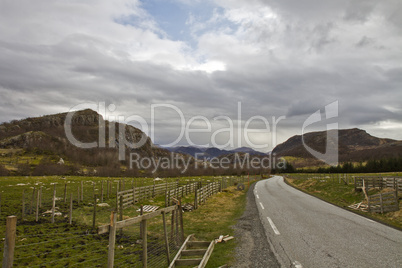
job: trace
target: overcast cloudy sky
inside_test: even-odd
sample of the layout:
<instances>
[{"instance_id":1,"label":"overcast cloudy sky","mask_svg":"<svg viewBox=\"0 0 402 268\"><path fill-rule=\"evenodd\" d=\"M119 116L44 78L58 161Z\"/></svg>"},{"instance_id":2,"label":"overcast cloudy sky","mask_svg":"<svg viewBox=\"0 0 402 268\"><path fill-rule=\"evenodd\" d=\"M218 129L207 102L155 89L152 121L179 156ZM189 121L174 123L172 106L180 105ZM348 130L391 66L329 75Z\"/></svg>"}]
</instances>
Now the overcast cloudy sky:
<instances>
[{"instance_id":1,"label":"overcast cloudy sky","mask_svg":"<svg viewBox=\"0 0 402 268\"><path fill-rule=\"evenodd\" d=\"M78 104L103 102L115 105L114 115L139 115L151 124L151 104L170 104L182 111L187 123L193 116L204 116L213 124L210 133L218 131L214 137L218 144L231 147L250 146L243 137L239 144L237 128L240 124L244 129L247 119L258 116L249 126L260 131L249 135L251 142L264 151L296 134L301 134L303 123L309 115L335 101L339 102L339 116L328 123L338 122L340 128L360 127L377 136L402 139L402 15L401 0L147 0L1 0L0 6L0 122L67 111ZM171 108L160 107L155 110L155 128L148 131L155 143L166 144L175 140L180 134L179 114ZM211 141L209 133L193 134L189 137L195 144L206 144ZM228 142L228 120L221 116L228 116L234 123L233 143ZM286 117L277 124L277 140L272 140L273 118ZM192 121L192 128L205 128L207 124L199 119ZM308 130L324 130L327 122L310 126ZM270 126L271 135L262 119L266 118ZM187 144L185 137L179 143Z\"/></svg>"}]
</instances>

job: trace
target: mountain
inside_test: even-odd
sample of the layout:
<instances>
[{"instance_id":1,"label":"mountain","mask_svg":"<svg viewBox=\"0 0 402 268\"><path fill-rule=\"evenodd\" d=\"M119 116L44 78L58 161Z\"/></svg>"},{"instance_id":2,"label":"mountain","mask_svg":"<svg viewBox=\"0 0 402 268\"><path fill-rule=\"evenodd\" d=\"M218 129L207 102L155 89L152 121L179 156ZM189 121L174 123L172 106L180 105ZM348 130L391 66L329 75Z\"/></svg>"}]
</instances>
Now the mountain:
<instances>
[{"instance_id":1,"label":"mountain","mask_svg":"<svg viewBox=\"0 0 402 268\"><path fill-rule=\"evenodd\" d=\"M233 150L230 150L235 153L237 152L240 153L247 153L251 155L256 155L265 156L268 154L260 152L248 147L239 147L241 148L237 148Z\"/></svg>"},{"instance_id":2,"label":"mountain","mask_svg":"<svg viewBox=\"0 0 402 268\"><path fill-rule=\"evenodd\" d=\"M193 156L191 157L196 157L196 155L202 155L204 152L204 150L200 148L196 147L188 146L181 146L177 147L174 147L164 148L172 152L185 154L188 155Z\"/></svg>"},{"instance_id":3,"label":"mountain","mask_svg":"<svg viewBox=\"0 0 402 268\"><path fill-rule=\"evenodd\" d=\"M69 141L66 136L66 132L64 126L66 120L67 113L58 114L20 120L15 120L8 123L4 123L0 125L0 148L28 148L34 146L41 148L46 148L53 143L68 146ZM92 110L89 109L75 112L71 120L71 130L74 138L80 142L86 143L99 141L99 130L100 122L103 121L103 116ZM111 145L112 141L109 141L109 134L108 130L110 125L114 124L114 131L113 135L117 140L119 137L119 128L124 129L124 135L126 140L131 143L139 142L143 137L145 141L143 145L136 150L144 154L151 155L154 153L152 149L152 141L140 130L132 126L107 121L105 121L105 148L110 148L115 149L116 145Z\"/></svg>"},{"instance_id":4,"label":"mountain","mask_svg":"<svg viewBox=\"0 0 402 268\"><path fill-rule=\"evenodd\" d=\"M339 162L353 161L365 161L371 159L377 159L393 157L402 157L402 141L375 137L369 134L364 130L356 128L348 129L339 130L338 135L338 144ZM297 135L290 138L285 142L275 147L272 153L278 156L290 156L299 158L312 159L314 158L305 148L303 144L301 135ZM327 137L327 131L323 131L319 132L304 133L304 140L307 145L313 149L321 153L325 153Z\"/></svg>"},{"instance_id":5,"label":"mountain","mask_svg":"<svg viewBox=\"0 0 402 268\"><path fill-rule=\"evenodd\" d=\"M84 167L101 167L104 169L110 169L120 170L122 164L128 166L129 153L135 153L141 157L160 157L167 156L171 154L168 150L154 146L150 138L140 130L132 126L104 120L102 116L95 111L87 109L75 112L71 120L71 131L74 138L81 143L87 143L96 142L101 145L103 141L105 146L96 146L86 149L75 146L67 137L65 129L65 124L67 113L63 113L19 120L15 120L8 123L4 123L0 125L0 149L2 149L2 155L10 154L11 150L19 152L16 163L18 164L18 159L24 158L28 160L25 163L32 166L36 162L46 162L48 165L62 158L72 165ZM104 123L105 129L105 136L103 140L99 138L100 126ZM135 144L142 140L142 145L137 148L128 148L127 143ZM120 148L126 160L121 162L119 150ZM120 139L119 135L127 141L119 143ZM123 130L121 134L119 130Z\"/></svg>"},{"instance_id":6,"label":"mountain","mask_svg":"<svg viewBox=\"0 0 402 268\"><path fill-rule=\"evenodd\" d=\"M255 155L262 156L266 155L266 154L253 150L252 148L244 147L239 148L231 150L225 150L214 147L210 147L206 148L207 147L185 146L180 146L178 147L167 147L168 151L179 153L186 154L198 159L204 159L209 160L207 159L217 158L228 155L238 153L243 153L243 154L247 153L251 155Z\"/></svg>"}]
</instances>

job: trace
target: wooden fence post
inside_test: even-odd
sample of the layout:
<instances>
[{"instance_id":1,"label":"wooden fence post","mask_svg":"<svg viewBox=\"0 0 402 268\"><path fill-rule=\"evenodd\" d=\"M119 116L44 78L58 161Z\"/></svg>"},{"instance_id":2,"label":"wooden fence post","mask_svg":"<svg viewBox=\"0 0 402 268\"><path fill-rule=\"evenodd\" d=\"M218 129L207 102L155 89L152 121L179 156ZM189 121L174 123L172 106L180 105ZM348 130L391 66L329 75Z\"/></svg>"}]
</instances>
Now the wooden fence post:
<instances>
[{"instance_id":1,"label":"wooden fence post","mask_svg":"<svg viewBox=\"0 0 402 268\"><path fill-rule=\"evenodd\" d=\"M42 208L42 186L40 186L40 193L39 204L39 208Z\"/></svg>"},{"instance_id":2,"label":"wooden fence post","mask_svg":"<svg viewBox=\"0 0 402 268\"><path fill-rule=\"evenodd\" d=\"M101 193L100 202L103 203L103 197L104 191L104 187L103 186L104 182L102 179L101 184Z\"/></svg>"},{"instance_id":3,"label":"wooden fence post","mask_svg":"<svg viewBox=\"0 0 402 268\"><path fill-rule=\"evenodd\" d=\"M84 192L83 181L81 181L81 201L84 201Z\"/></svg>"},{"instance_id":4,"label":"wooden fence post","mask_svg":"<svg viewBox=\"0 0 402 268\"><path fill-rule=\"evenodd\" d=\"M111 214L111 220L109 230L109 237L108 256L108 263L107 267L109 268L113 268L114 266L114 253L115 249L116 231L116 227L117 217L116 212L113 211Z\"/></svg>"},{"instance_id":5,"label":"wooden fence post","mask_svg":"<svg viewBox=\"0 0 402 268\"><path fill-rule=\"evenodd\" d=\"M178 206L176 205L175 221L175 226L176 226L175 230L176 238L175 236L176 240L175 238L176 242L176 245L179 245L180 243L178 235L179 237L179 215Z\"/></svg>"},{"instance_id":6,"label":"wooden fence post","mask_svg":"<svg viewBox=\"0 0 402 268\"><path fill-rule=\"evenodd\" d=\"M33 212L34 203L35 199L35 194L36 188L34 187L32 194L32 198L30 204L29 214L32 214Z\"/></svg>"},{"instance_id":7,"label":"wooden fence post","mask_svg":"<svg viewBox=\"0 0 402 268\"><path fill-rule=\"evenodd\" d=\"M36 207L36 211L35 216L36 222L38 222L39 216L39 208L40 192L38 188L37 194Z\"/></svg>"},{"instance_id":8,"label":"wooden fence post","mask_svg":"<svg viewBox=\"0 0 402 268\"><path fill-rule=\"evenodd\" d=\"M156 197L155 196L155 180L153 180L153 187L152 198Z\"/></svg>"},{"instance_id":9,"label":"wooden fence post","mask_svg":"<svg viewBox=\"0 0 402 268\"><path fill-rule=\"evenodd\" d=\"M119 205L119 199L118 195L119 191L119 184L121 183L117 182L116 191L116 209L115 209L118 213Z\"/></svg>"},{"instance_id":10,"label":"wooden fence post","mask_svg":"<svg viewBox=\"0 0 402 268\"><path fill-rule=\"evenodd\" d=\"M63 197L64 203L66 203L67 193L67 183L65 183L64 192L64 199Z\"/></svg>"},{"instance_id":11,"label":"wooden fence post","mask_svg":"<svg viewBox=\"0 0 402 268\"><path fill-rule=\"evenodd\" d=\"M24 219L25 211L25 190L23 190L22 197L22 214L21 221L25 220Z\"/></svg>"},{"instance_id":12,"label":"wooden fence post","mask_svg":"<svg viewBox=\"0 0 402 268\"><path fill-rule=\"evenodd\" d=\"M52 210L51 223L54 223L55 210L56 200L56 184L54 184L53 196L52 203Z\"/></svg>"},{"instance_id":13,"label":"wooden fence post","mask_svg":"<svg viewBox=\"0 0 402 268\"><path fill-rule=\"evenodd\" d=\"M119 214L120 212L119 216L120 214L119 220L122 221L123 219L123 195L120 195L120 203ZM120 234L121 236L123 232L123 228L121 228L120 230Z\"/></svg>"},{"instance_id":14,"label":"wooden fence post","mask_svg":"<svg viewBox=\"0 0 402 268\"><path fill-rule=\"evenodd\" d=\"M70 203L69 218L69 223L71 226L72 222L72 218L73 202L73 195L74 194L70 193Z\"/></svg>"},{"instance_id":15,"label":"wooden fence post","mask_svg":"<svg viewBox=\"0 0 402 268\"><path fill-rule=\"evenodd\" d=\"M136 200L136 193L135 195L136 189L136 182L133 187L133 206L135 204Z\"/></svg>"},{"instance_id":16,"label":"wooden fence post","mask_svg":"<svg viewBox=\"0 0 402 268\"><path fill-rule=\"evenodd\" d=\"M96 212L97 200L97 196L95 193L94 197L94 201L93 214L93 229L95 229L96 221Z\"/></svg>"},{"instance_id":17,"label":"wooden fence post","mask_svg":"<svg viewBox=\"0 0 402 268\"><path fill-rule=\"evenodd\" d=\"M107 199L109 199L109 191L110 193L109 189L110 185L110 181L108 179L107 181L107 190L106 188L107 193L106 196L107 194Z\"/></svg>"},{"instance_id":18,"label":"wooden fence post","mask_svg":"<svg viewBox=\"0 0 402 268\"><path fill-rule=\"evenodd\" d=\"M184 232L183 217L183 213L181 203L181 198L179 198L179 206L178 204L179 213L180 229L180 235L181 241L179 242L184 242Z\"/></svg>"},{"instance_id":19,"label":"wooden fence post","mask_svg":"<svg viewBox=\"0 0 402 268\"><path fill-rule=\"evenodd\" d=\"M141 221L142 225L141 224L142 232L142 240L143 252L143 256L142 261L143 259L143 267L146 268L147 266L147 232L147 220L145 219Z\"/></svg>"},{"instance_id":20,"label":"wooden fence post","mask_svg":"<svg viewBox=\"0 0 402 268\"><path fill-rule=\"evenodd\" d=\"M180 187L181 189L181 197L184 197L184 192L185 186Z\"/></svg>"},{"instance_id":21,"label":"wooden fence post","mask_svg":"<svg viewBox=\"0 0 402 268\"><path fill-rule=\"evenodd\" d=\"M380 208L382 215L384 213L383 209L384 207L383 206L383 202L382 193L380 193Z\"/></svg>"},{"instance_id":22,"label":"wooden fence post","mask_svg":"<svg viewBox=\"0 0 402 268\"><path fill-rule=\"evenodd\" d=\"M195 190L194 207L195 211L196 210L198 205L197 195L198 191L198 189Z\"/></svg>"},{"instance_id":23,"label":"wooden fence post","mask_svg":"<svg viewBox=\"0 0 402 268\"><path fill-rule=\"evenodd\" d=\"M6 231L4 248L3 257L2 267L5 268L11 268L13 265L14 255L15 243L16 233L16 229L17 217L15 216L8 216L6 220Z\"/></svg>"},{"instance_id":24,"label":"wooden fence post","mask_svg":"<svg viewBox=\"0 0 402 268\"><path fill-rule=\"evenodd\" d=\"M171 240L176 242L176 239L174 239L174 235L175 219L175 210L172 210L171 223Z\"/></svg>"},{"instance_id":25,"label":"wooden fence post","mask_svg":"<svg viewBox=\"0 0 402 268\"><path fill-rule=\"evenodd\" d=\"M168 237L166 221L166 218L165 211L162 212L163 224L164 232L164 236L166 251L168 266L170 263L170 253Z\"/></svg>"},{"instance_id":26,"label":"wooden fence post","mask_svg":"<svg viewBox=\"0 0 402 268\"><path fill-rule=\"evenodd\" d=\"M77 203L79 206L80 200L80 186L77 186Z\"/></svg>"}]
</instances>

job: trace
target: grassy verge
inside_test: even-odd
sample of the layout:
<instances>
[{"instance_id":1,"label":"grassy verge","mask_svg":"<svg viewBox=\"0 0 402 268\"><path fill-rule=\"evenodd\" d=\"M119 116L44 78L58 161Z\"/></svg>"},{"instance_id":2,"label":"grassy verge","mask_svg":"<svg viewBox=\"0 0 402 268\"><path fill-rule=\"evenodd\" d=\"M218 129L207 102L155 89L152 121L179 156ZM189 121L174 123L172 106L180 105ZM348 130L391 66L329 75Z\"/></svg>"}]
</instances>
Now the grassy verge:
<instances>
[{"instance_id":1,"label":"grassy verge","mask_svg":"<svg viewBox=\"0 0 402 268\"><path fill-rule=\"evenodd\" d=\"M339 183L336 181L331 181L312 179L297 179L287 178L286 181L291 185L305 192L338 206L352 211L365 216L384 223L402 230L402 209L398 211L381 214L377 213L371 213L348 209L349 205L363 201L364 197L364 193L360 192L355 192L354 185L350 184ZM378 190L369 190L369 195L378 193ZM400 201L399 207L402 208L402 202Z\"/></svg>"},{"instance_id":2,"label":"grassy verge","mask_svg":"<svg viewBox=\"0 0 402 268\"><path fill-rule=\"evenodd\" d=\"M207 203L202 205L195 211L184 214L184 224L186 236L194 233L197 240L211 241L217 238L221 235L233 235L233 231L232 227L243 213L246 204L247 188L243 191L237 191L234 187L230 187L225 192L219 193L210 198ZM207 267L218 267L227 264L234 264L234 251L237 244L236 238L225 243L220 243L216 244L212 255L208 263Z\"/></svg>"}]
</instances>

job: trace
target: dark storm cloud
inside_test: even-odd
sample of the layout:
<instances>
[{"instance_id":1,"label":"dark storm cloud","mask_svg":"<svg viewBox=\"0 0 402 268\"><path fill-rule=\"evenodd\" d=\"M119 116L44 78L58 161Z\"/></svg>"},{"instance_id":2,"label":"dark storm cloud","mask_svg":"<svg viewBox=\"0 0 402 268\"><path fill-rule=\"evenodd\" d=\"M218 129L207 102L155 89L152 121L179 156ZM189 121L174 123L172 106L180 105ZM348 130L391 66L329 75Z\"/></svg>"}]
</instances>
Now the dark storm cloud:
<instances>
[{"instance_id":1,"label":"dark storm cloud","mask_svg":"<svg viewBox=\"0 0 402 268\"><path fill-rule=\"evenodd\" d=\"M173 104L183 112L186 119L200 114L211 120L218 115L226 115L236 121L238 102L242 105L242 123L257 114L267 118L287 116L281 125L279 141L300 133L303 122L310 114L330 103L339 100L339 123L344 127L365 127L374 133L383 133L382 126L387 127L390 137L401 139L402 121L402 90L402 55L401 20L397 13L400 8L400 1L288 0L278 1L270 0L238 1L220 0L214 1L219 11L207 22L188 24L195 29L207 29L203 31L194 30L196 46L191 47L186 40L174 41L168 39L169 33L163 33L149 14L141 8L140 2L120 0L113 3L105 0L97 3L66 1L62 3L44 0L34 4L30 1L15 2L7 0L0 3L0 121L66 111L75 105L87 102L103 102L116 104L116 114L130 115L137 114L150 121L150 105L157 103ZM180 127L180 120L173 112L160 109L157 115L156 144L174 140ZM118 23L120 18L135 18L135 23L124 25ZM263 129L263 123L254 122Z\"/></svg>"}]
</instances>

